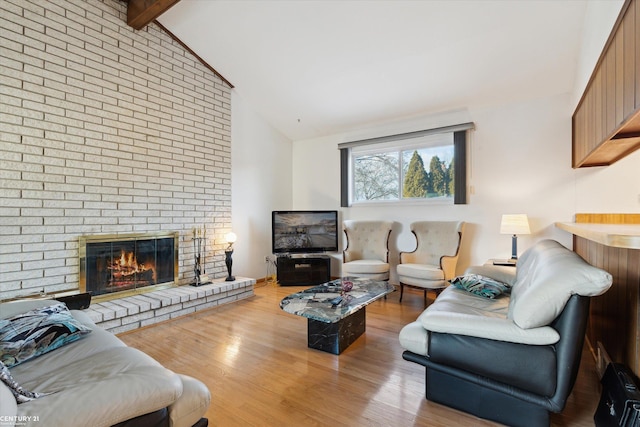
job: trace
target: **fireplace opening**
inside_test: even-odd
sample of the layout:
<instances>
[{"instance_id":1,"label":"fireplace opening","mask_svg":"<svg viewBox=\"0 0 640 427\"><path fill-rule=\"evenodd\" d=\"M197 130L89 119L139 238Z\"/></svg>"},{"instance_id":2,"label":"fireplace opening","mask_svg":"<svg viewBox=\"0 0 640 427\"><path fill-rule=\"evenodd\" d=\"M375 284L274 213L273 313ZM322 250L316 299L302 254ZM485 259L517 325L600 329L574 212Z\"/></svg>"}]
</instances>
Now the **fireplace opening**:
<instances>
[{"instance_id":1,"label":"fireplace opening","mask_svg":"<svg viewBox=\"0 0 640 427\"><path fill-rule=\"evenodd\" d=\"M94 296L137 290L162 284L169 285L177 281L178 239L178 233L162 234L144 234L108 236L101 235L95 236L84 236L80 238L79 250L80 256L80 291L89 292Z\"/></svg>"}]
</instances>

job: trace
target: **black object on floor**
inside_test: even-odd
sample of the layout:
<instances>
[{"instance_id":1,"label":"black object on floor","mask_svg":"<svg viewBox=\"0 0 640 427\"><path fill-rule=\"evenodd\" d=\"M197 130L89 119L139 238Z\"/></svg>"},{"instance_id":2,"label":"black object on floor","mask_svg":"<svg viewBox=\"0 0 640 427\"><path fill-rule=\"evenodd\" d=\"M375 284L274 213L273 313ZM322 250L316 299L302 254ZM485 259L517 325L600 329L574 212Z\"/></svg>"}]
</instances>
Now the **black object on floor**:
<instances>
[{"instance_id":1,"label":"black object on floor","mask_svg":"<svg viewBox=\"0 0 640 427\"><path fill-rule=\"evenodd\" d=\"M91 298L91 294L87 292L85 293L76 294L55 298L59 301L65 303L70 310L82 310L87 308L90 306Z\"/></svg>"},{"instance_id":2,"label":"black object on floor","mask_svg":"<svg viewBox=\"0 0 640 427\"><path fill-rule=\"evenodd\" d=\"M640 427L640 391L633 373L625 365L610 363L607 367L601 380L602 386L602 395L598 406L594 415L594 420L596 427Z\"/></svg>"}]
</instances>

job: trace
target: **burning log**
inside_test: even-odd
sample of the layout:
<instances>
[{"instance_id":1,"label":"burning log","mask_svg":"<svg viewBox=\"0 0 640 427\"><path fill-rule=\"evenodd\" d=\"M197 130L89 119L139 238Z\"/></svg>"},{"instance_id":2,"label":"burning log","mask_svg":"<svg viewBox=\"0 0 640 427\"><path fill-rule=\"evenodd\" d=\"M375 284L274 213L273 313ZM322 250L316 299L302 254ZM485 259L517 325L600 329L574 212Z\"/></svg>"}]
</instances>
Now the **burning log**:
<instances>
[{"instance_id":1,"label":"burning log","mask_svg":"<svg viewBox=\"0 0 640 427\"><path fill-rule=\"evenodd\" d=\"M136 259L133 252L126 253L122 250L120 258L116 259L108 268L111 273L111 279L109 280L108 287L117 288L142 286L146 286L155 284L155 271L153 267L149 267L143 264L139 264Z\"/></svg>"}]
</instances>

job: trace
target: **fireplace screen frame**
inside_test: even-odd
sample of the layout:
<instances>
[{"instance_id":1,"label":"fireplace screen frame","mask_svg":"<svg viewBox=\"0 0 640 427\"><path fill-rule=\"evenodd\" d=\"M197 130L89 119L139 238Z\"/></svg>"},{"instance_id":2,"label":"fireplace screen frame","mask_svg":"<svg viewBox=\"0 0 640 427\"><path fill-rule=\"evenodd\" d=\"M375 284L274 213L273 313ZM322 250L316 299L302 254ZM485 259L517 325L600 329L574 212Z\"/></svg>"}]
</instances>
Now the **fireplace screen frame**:
<instances>
[{"instance_id":1,"label":"fireplace screen frame","mask_svg":"<svg viewBox=\"0 0 640 427\"><path fill-rule=\"evenodd\" d=\"M179 272L179 232L164 232L129 233L123 234L108 234L80 236L78 246L80 274L79 275L79 292L87 292L87 245L95 243L122 242L163 239L170 238L174 238L174 266L173 270L174 274L173 281L148 286L138 287L117 292L112 292L96 295L92 298L97 299L107 299L119 297L129 294L132 295L175 286L178 284Z\"/></svg>"}]
</instances>

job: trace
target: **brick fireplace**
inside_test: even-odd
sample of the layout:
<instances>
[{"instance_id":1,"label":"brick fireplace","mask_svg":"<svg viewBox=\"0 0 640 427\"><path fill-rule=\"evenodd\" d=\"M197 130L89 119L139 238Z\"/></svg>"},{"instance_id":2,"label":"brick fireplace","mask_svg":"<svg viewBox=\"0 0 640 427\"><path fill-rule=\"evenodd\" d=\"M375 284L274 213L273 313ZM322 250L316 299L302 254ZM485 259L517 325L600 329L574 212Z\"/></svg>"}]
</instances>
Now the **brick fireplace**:
<instances>
[{"instance_id":1,"label":"brick fireplace","mask_svg":"<svg viewBox=\"0 0 640 427\"><path fill-rule=\"evenodd\" d=\"M112 235L96 235L80 236L78 243L80 273L79 277L80 291L92 293L92 304L85 312L99 326L113 333L128 331L253 296L254 279L238 278L232 282L226 282L224 278L214 279L211 283L201 286L179 286L180 232L170 232L129 233Z\"/></svg>"},{"instance_id":2,"label":"brick fireplace","mask_svg":"<svg viewBox=\"0 0 640 427\"><path fill-rule=\"evenodd\" d=\"M0 101L0 134L4 165L0 196L4 201L0 265L0 301L43 293L54 294L81 290L78 243L81 236L157 233L166 230L179 231L178 268L166 273L178 285L191 283L194 276L194 256L190 231L195 227L206 226L210 240L207 245L206 272L212 278L225 277L223 236L231 227L231 87L155 24L137 32L126 25L126 2L107 0L92 2L49 2L26 0L18 2L0 2L0 12L8 24L4 62L0 74L4 91ZM115 286L105 286L107 294Z\"/></svg>"},{"instance_id":3,"label":"brick fireplace","mask_svg":"<svg viewBox=\"0 0 640 427\"><path fill-rule=\"evenodd\" d=\"M179 232L156 232L115 235L102 235L80 236L78 244L80 273L79 278L79 291L91 293L93 297L126 293L138 293L150 288L172 285L178 282Z\"/></svg>"},{"instance_id":4,"label":"brick fireplace","mask_svg":"<svg viewBox=\"0 0 640 427\"><path fill-rule=\"evenodd\" d=\"M93 302L86 313L99 325L115 334L252 296L254 280L239 278L233 282L225 282L224 236L231 226L231 87L154 23L137 32L127 25L127 2L108 0L88 2L45 2L38 0L25 0L18 2L0 2L0 13L6 22L6 47L0 74L4 92L0 100L0 134L4 165L0 196L4 201L0 265L0 300L88 290L87 285L106 277L97 293L109 295L119 288L152 290ZM81 256L78 244L84 236L136 236L134 232L155 236L167 229L181 234L173 244L174 255L165 255L166 246L152 257L156 266L149 268L147 239L96 245L100 261L87 270L86 248ZM206 274L214 281L201 287L177 286L193 282L195 258L191 230L207 226ZM79 278L82 264L85 271L94 275L92 280ZM158 258L173 258L173 262L159 261L165 267L157 267Z\"/></svg>"}]
</instances>

